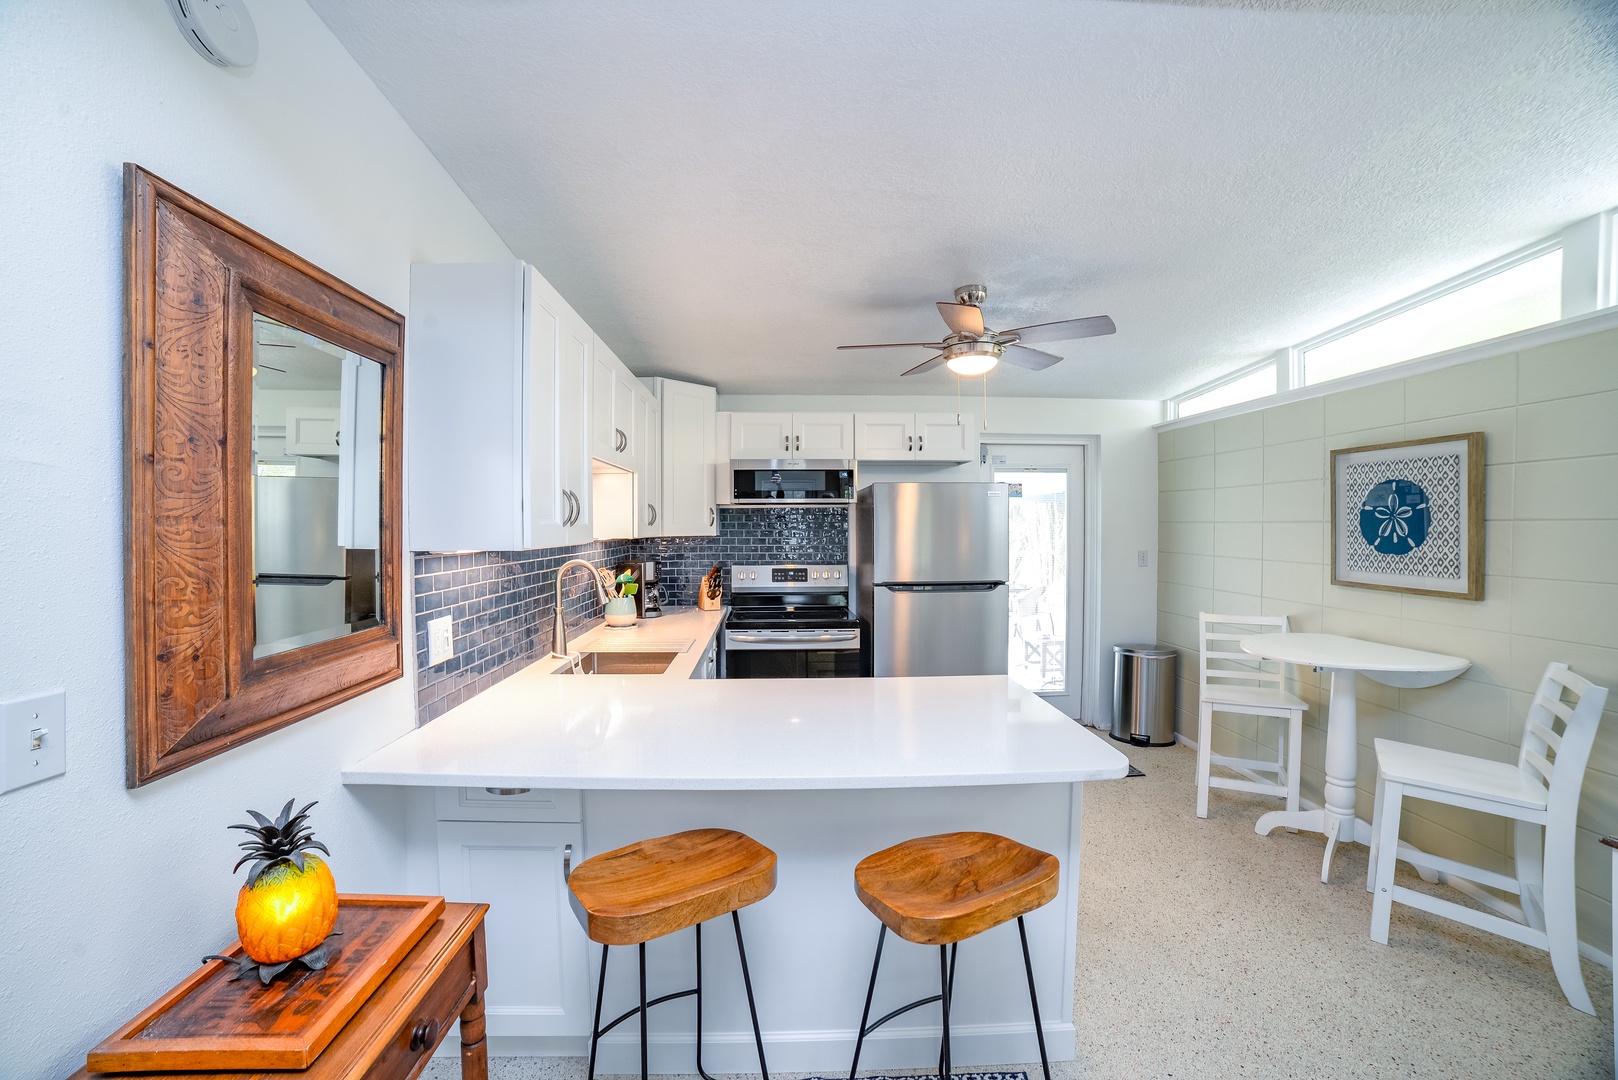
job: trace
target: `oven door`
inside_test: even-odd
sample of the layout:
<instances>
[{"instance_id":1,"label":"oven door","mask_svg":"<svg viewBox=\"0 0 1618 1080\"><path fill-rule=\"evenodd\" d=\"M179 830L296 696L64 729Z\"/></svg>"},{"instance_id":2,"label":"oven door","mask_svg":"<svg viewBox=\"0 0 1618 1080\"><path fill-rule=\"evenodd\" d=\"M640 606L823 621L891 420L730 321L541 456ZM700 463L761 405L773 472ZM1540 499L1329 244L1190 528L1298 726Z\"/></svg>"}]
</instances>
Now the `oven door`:
<instances>
[{"instance_id":1,"label":"oven door","mask_svg":"<svg viewBox=\"0 0 1618 1080\"><path fill-rule=\"evenodd\" d=\"M725 631L724 664L723 677L729 679L798 678L849 678L862 676L865 672L861 634L857 629L823 631L807 637L786 638L794 632L731 630Z\"/></svg>"},{"instance_id":2,"label":"oven door","mask_svg":"<svg viewBox=\"0 0 1618 1080\"><path fill-rule=\"evenodd\" d=\"M849 462L817 461L737 461L732 463L732 503L743 505L819 505L852 503L854 497L853 470Z\"/></svg>"}]
</instances>

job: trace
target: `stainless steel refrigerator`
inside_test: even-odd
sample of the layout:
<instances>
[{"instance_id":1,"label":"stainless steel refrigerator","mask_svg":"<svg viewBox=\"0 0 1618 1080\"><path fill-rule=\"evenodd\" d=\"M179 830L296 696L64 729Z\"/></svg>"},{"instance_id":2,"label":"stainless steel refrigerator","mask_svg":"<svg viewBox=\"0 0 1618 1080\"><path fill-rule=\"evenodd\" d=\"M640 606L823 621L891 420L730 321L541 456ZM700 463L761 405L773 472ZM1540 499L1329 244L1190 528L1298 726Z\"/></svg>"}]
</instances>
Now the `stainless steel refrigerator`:
<instances>
[{"instance_id":1,"label":"stainless steel refrigerator","mask_svg":"<svg viewBox=\"0 0 1618 1080\"><path fill-rule=\"evenodd\" d=\"M255 546L254 550L256 625L255 654L256 658L347 634L351 628L345 620L346 584L345 551L338 543L338 479L334 477L287 476L255 476Z\"/></svg>"},{"instance_id":2,"label":"stainless steel refrigerator","mask_svg":"<svg viewBox=\"0 0 1618 1080\"><path fill-rule=\"evenodd\" d=\"M856 505L855 552L858 613L870 622L872 673L877 676L1007 674L1010 568L1008 490L1004 483L877 483L860 490Z\"/></svg>"}]
</instances>

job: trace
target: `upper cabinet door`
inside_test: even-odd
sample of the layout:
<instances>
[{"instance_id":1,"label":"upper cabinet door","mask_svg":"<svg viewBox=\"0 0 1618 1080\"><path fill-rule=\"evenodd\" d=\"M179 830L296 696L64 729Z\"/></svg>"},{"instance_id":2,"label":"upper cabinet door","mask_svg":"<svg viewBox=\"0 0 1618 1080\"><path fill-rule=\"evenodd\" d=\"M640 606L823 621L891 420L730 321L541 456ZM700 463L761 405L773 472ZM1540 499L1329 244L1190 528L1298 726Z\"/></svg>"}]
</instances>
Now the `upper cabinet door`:
<instances>
[{"instance_id":1,"label":"upper cabinet door","mask_svg":"<svg viewBox=\"0 0 1618 1080\"><path fill-rule=\"evenodd\" d=\"M593 538L591 464L591 414L593 370L593 335L587 325L568 307L563 334L558 383L558 464L564 496L570 505L566 520L568 524L566 543L587 542Z\"/></svg>"},{"instance_id":2,"label":"upper cabinet door","mask_svg":"<svg viewBox=\"0 0 1618 1080\"><path fill-rule=\"evenodd\" d=\"M636 533L639 537L654 537L666 535L662 493L663 485L661 419L659 403L649 392L642 390L636 398L636 442L639 448L639 463L636 470L640 491L638 523Z\"/></svg>"},{"instance_id":3,"label":"upper cabinet door","mask_svg":"<svg viewBox=\"0 0 1618 1080\"><path fill-rule=\"evenodd\" d=\"M665 536L711 536L717 533L714 494L715 435L717 394L715 388L665 379L658 380L663 444L663 491L659 509Z\"/></svg>"},{"instance_id":4,"label":"upper cabinet door","mask_svg":"<svg viewBox=\"0 0 1618 1080\"><path fill-rule=\"evenodd\" d=\"M640 465L640 453L636 437L637 405L639 385L638 380L619 362L613 386L613 417L615 432L616 457L620 464L632 469Z\"/></svg>"},{"instance_id":5,"label":"upper cabinet door","mask_svg":"<svg viewBox=\"0 0 1618 1080\"><path fill-rule=\"evenodd\" d=\"M605 461L616 461L620 452L618 445L618 429L614 412L616 400L615 386L618 374L616 359L597 336L593 341L591 372L590 450L592 456Z\"/></svg>"},{"instance_id":6,"label":"upper cabinet door","mask_svg":"<svg viewBox=\"0 0 1618 1080\"><path fill-rule=\"evenodd\" d=\"M915 459L919 461L970 462L976 454L972 414L942 413L923 413L915 415L915 430L916 438Z\"/></svg>"},{"instance_id":7,"label":"upper cabinet door","mask_svg":"<svg viewBox=\"0 0 1618 1080\"><path fill-rule=\"evenodd\" d=\"M790 457L792 453L793 415L789 413L735 413L732 420L731 435L731 459L737 460L773 459Z\"/></svg>"},{"instance_id":8,"label":"upper cabinet door","mask_svg":"<svg viewBox=\"0 0 1618 1080\"><path fill-rule=\"evenodd\" d=\"M555 546L566 543L571 504L563 494L564 482L560 423L560 363L568 312L567 305L538 272L526 266L525 346L527 361L522 367L524 420L524 548Z\"/></svg>"},{"instance_id":9,"label":"upper cabinet door","mask_svg":"<svg viewBox=\"0 0 1618 1080\"><path fill-rule=\"evenodd\" d=\"M836 460L851 460L854 456L854 414L840 413L797 413L793 415L792 433L793 437L792 456L797 459Z\"/></svg>"},{"instance_id":10,"label":"upper cabinet door","mask_svg":"<svg viewBox=\"0 0 1618 1080\"><path fill-rule=\"evenodd\" d=\"M855 458L865 461L895 461L911 459L914 454L915 434L915 413L858 413L855 418Z\"/></svg>"}]
</instances>

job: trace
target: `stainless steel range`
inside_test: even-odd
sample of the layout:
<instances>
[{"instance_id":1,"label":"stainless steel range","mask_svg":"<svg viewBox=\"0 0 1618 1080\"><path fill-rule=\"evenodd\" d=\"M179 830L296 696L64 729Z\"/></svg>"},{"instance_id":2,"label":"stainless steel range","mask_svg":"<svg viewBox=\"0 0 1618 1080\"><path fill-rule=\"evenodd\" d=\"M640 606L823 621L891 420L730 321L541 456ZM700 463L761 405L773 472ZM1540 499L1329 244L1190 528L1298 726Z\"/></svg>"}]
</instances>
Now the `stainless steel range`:
<instances>
[{"instance_id":1,"label":"stainless steel range","mask_svg":"<svg viewBox=\"0 0 1618 1080\"><path fill-rule=\"evenodd\" d=\"M850 611L851 568L845 565L738 565L731 568L731 609L724 632L724 678L819 678L856 677L868 674L861 623Z\"/></svg>"}]
</instances>

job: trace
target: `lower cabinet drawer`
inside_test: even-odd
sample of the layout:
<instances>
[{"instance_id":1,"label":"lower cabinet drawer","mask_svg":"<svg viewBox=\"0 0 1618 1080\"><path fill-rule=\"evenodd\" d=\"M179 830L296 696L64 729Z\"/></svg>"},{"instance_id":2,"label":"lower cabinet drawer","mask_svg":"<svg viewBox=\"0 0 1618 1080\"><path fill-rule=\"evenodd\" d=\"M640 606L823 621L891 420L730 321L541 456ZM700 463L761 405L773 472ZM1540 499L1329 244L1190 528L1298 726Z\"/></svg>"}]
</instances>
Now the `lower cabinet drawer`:
<instances>
[{"instance_id":1,"label":"lower cabinet drawer","mask_svg":"<svg viewBox=\"0 0 1618 1080\"><path fill-rule=\"evenodd\" d=\"M473 988L472 956L470 948L462 948L438 980L390 1038L386 1047L365 1074L366 1080L415 1080L458 1017Z\"/></svg>"},{"instance_id":2,"label":"lower cabinet drawer","mask_svg":"<svg viewBox=\"0 0 1618 1080\"><path fill-rule=\"evenodd\" d=\"M582 804L580 791L567 789L477 788L436 788L436 818L441 821L507 821L578 822L582 820Z\"/></svg>"}]
</instances>

